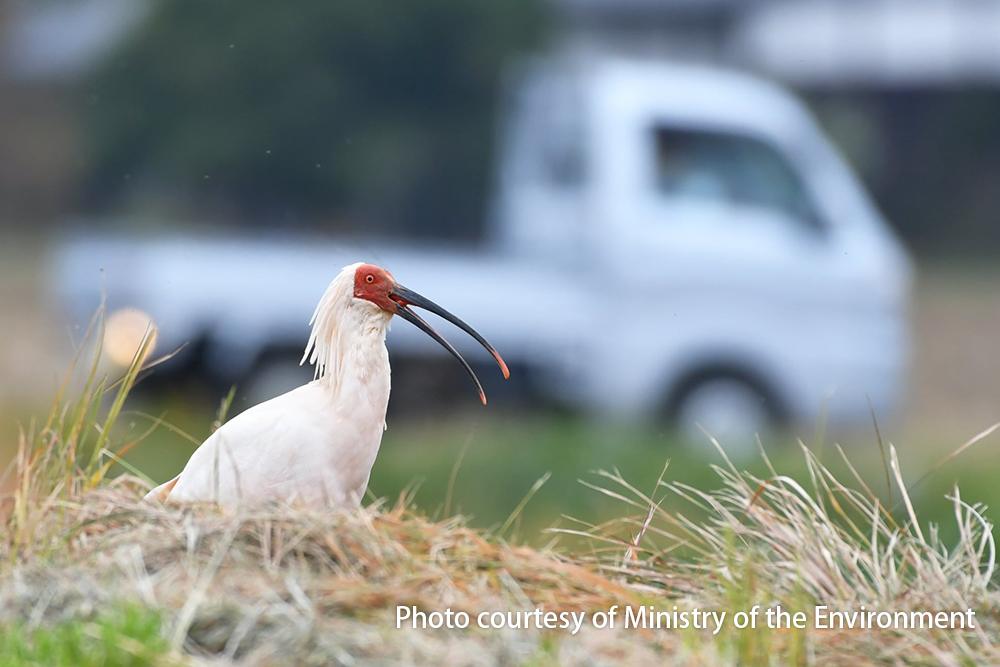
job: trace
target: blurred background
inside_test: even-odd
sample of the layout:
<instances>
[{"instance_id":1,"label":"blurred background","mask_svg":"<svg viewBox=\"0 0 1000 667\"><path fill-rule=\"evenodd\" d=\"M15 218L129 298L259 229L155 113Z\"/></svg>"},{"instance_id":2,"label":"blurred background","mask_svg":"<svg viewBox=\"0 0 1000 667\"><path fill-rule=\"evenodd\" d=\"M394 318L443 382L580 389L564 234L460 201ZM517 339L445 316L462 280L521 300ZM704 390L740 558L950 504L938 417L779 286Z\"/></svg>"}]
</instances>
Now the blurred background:
<instances>
[{"instance_id":1,"label":"blurred background","mask_svg":"<svg viewBox=\"0 0 1000 667\"><path fill-rule=\"evenodd\" d=\"M400 280L468 321L495 344L515 371L507 384L459 332L443 330L478 370L492 403L483 409L461 368L403 322L389 334L394 383L388 430L370 483L374 495L394 497L416 484L415 503L432 514L446 500L484 527L503 521L540 477L553 473L521 517L528 537L565 514L592 522L620 509L576 480L612 466L646 490L670 458L669 478L711 487L717 454L697 425L715 433L742 465L764 471L747 435L759 431L773 461L802 472L797 437L836 466L832 442L841 443L875 489L885 487L875 429L899 447L905 478L916 481L940 459L1000 418L1000 1L552 0L300 1L294 9L261 0L0 0L0 457L13 456L19 431L48 409L103 293L109 312L104 369L112 375L130 359L150 319L159 327L154 357L187 345L140 384L124 428L143 433L157 417L167 421L131 453L132 462L158 482L177 474L235 384L235 411L311 378L297 366L313 306L339 268L359 259L382 264ZM914 493L931 519L950 516L942 495L957 480L967 501L1000 501L991 466L1000 445L994 438L940 469Z\"/></svg>"}]
</instances>

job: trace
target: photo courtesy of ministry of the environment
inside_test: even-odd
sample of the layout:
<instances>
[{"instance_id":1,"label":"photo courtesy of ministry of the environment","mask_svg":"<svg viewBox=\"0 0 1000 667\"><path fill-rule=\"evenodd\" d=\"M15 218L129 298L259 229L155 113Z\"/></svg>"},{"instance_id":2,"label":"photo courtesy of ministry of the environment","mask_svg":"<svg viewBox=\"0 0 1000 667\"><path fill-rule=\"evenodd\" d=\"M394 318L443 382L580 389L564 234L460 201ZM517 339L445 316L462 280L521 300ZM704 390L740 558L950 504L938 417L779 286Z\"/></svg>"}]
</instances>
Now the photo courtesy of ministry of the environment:
<instances>
[{"instance_id":1,"label":"photo courtesy of ministry of the environment","mask_svg":"<svg viewBox=\"0 0 1000 667\"><path fill-rule=\"evenodd\" d=\"M576 635L588 620L587 611L548 611L538 608L528 611L486 611L472 615L462 611L454 612L450 609L428 612L413 606L397 606L396 611L396 628L427 629L452 628L564 630ZM813 629L860 629L864 630L913 629L976 629L975 611L970 608L963 611L910 611L871 610L862 605L857 610L830 610L827 606L819 605L812 608ZM621 627L628 629L709 630L715 635L723 629L730 612L697 609L680 609L676 604L669 610L658 609L654 606L622 607L616 605L605 611L597 611L589 615L589 625L598 629ZM729 621L736 629L765 627L771 629L805 629L809 623L808 613L801 611L788 611L779 606L764 608L755 604L750 610L733 612Z\"/></svg>"}]
</instances>

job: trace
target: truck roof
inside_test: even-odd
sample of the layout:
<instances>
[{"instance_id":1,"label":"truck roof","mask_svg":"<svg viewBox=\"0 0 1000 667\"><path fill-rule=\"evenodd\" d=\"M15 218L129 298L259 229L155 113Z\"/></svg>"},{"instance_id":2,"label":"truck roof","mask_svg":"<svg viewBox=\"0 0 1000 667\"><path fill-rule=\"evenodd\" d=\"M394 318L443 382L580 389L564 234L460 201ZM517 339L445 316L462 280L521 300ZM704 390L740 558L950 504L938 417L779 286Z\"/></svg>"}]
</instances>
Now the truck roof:
<instances>
[{"instance_id":1,"label":"truck roof","mask_svg":"<svg viewBox=\"0 0 1000 667\"><path fill-rule=\"evenodd\" d=\"M745 132L755 132L779 139L795 134L811 125L811 118L800 101L779 86L747 73L708 66L621 58L604 58L588 63L580 69L592 92L617 109L641 109L664 120L696 126L727 127Z\"/></svg>"}]
</instances>

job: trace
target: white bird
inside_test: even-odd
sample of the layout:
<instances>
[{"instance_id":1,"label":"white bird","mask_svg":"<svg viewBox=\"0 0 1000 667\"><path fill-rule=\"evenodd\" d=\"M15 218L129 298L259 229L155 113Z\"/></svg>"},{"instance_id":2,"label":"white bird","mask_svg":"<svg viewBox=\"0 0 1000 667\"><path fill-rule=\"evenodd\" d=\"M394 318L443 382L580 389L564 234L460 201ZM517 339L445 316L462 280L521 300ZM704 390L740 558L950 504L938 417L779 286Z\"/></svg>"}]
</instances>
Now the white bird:
<instances>
[{"instance_id":1,"label":"white bird","mask_svg":"<svg viewBox=\"0 0 1000 667\"><path fill-rule=\"evenodd\" d=\"M370 264L356 263L344 268L325 291L309 324L314 325L302 360L316 364L314 381L244 411L218 429L194 452L179 476L153 489L145 498L175 501L209 501L228 507L257 504L268 500L312 506L349 506L358 504L365 492L385 427L385 417L390 391L390 365L384 341L390 320L396 314L412 323L439 342L460 361L475 382L484 405L486 396L471 367L444 338L408 307L419 306L446 319L470 334L494 356L506 379L509 369L494 348L468 325L424 297L399 285L388 271Z\"/></svg>"}]
</instances>

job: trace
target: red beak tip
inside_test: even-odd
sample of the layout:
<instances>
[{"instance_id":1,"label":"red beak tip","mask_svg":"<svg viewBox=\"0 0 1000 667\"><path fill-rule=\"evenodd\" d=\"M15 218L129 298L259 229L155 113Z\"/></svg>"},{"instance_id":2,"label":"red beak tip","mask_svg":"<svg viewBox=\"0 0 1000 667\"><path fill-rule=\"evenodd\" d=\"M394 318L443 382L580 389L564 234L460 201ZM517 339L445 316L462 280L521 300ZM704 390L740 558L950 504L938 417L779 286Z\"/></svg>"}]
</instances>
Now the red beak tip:
<instances>
[{"instance_id":1,"label":"red beak tip","mask_svg":"<svg viewBox=\"0 0 1000 667\"><path fill-rule=\"evenodd\" d=\"M509 379L510 375L508 367L499 354L494 351L493 354L501 369L505 379Z\"/></svg>"}]
</instances>

